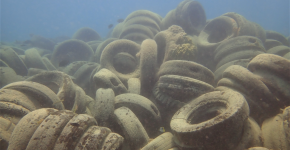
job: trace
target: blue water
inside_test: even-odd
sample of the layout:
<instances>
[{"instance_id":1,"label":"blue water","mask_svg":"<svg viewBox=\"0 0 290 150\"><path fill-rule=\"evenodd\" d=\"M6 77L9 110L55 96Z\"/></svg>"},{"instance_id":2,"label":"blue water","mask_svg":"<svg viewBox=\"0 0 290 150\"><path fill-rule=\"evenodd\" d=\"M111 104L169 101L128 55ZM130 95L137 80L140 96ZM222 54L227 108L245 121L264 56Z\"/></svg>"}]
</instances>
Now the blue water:
<instances>
[{"instance_id":1,"label":"blue water","mask_svg":"<svg viewBox=\"0 0 290 150\"><path fill-rule=\"evenodd\" d=\"M0 41L5 41L26 40L30 38L28 34L35 34L50 38L61 36L72 36L75 31L82 27L90 27L96 30L102 37L106 37L109 30L107 25L112 24L116 25L119 18L125 19L127 15L136 10L144 9L152 11L159 14L164 18L167 12L175 8L182 0L105 0L23 0L1 0L1 37ZM248 20L253 21L259 24L266 30L273 30L281 33L286 36L289 36L289 17L289 7L289 0L200 0L199 2L203 5L208 19L211 19L221 15L227 12L236 12L244 16Z\"/></svg>"}]
</instances>

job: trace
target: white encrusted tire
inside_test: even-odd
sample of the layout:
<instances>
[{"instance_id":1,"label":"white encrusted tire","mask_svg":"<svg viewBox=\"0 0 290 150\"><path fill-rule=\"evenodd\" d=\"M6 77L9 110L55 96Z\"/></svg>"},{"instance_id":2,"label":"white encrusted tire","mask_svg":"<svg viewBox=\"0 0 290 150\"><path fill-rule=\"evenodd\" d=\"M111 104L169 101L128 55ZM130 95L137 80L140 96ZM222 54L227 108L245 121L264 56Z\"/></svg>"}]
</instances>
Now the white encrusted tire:
<instances>
[{"instance_id":1,"label":"white encrusted tire","mask_svg":"<svg viewBox=\"0 0 290 150\"><path fill-rule=\"evenodd\" d=\"M249 107L244 97L240 93L228 90L224 92L217 91L208 93L201 96L193 100L177 111L173 117L171 121L170 126L172 130L176 140L175 141L179 146L189 148L216 149L232 149L239 143L241 136L243 132L243 128L245 121L249 115Z\"/></svg>"}]
</instances>

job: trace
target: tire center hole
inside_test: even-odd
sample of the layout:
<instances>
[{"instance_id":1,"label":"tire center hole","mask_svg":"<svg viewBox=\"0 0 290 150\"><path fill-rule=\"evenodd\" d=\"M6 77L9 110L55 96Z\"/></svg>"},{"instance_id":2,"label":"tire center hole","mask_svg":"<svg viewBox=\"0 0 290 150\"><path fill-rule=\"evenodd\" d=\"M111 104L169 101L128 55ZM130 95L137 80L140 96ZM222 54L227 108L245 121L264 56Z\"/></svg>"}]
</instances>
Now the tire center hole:
<instances>
[{"instance_id":1,"label":"tire center hole","mask_svg":"<svg viewBox=\"0 0 290 150\"><path fill-rule=\"evenodd\" d=\"M227 108L225 104L221 103L210 103L212 104L207 104L199 108L195 111L189 116L188 123L193 124L198 124L202 122L204 122L213 118L221 114L226 111Z\"/></svg>"}]
</instances>

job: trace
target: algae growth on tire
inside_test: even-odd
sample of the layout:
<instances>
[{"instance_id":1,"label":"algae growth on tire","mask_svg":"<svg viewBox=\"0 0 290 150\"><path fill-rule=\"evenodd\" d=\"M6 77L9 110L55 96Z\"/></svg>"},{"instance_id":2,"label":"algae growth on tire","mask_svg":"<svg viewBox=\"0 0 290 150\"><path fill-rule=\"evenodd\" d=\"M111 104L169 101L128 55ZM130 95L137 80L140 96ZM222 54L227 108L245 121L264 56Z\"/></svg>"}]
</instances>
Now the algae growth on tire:
<instances>
[{"instance_id":1,"label":"algae growth on tire","mask_svg":"<svg viewBox=\"0 0 290 150\"><path fill-rule=\"evenodd\" d=\"M45 17L57 18L65 15L76 2L65 3L64 9L60 9L63 2L40 5L43 1L35 1L32 6L26 5L30 1L13 3L13 9L6 9L8 1L3 1L3 27L1 31L0 55L0 149L16 150L20 149L65 150L75 149L104 150L261 150L279 149L284 150L290 149L290 40L289 33L282 32L284 24L280 23L277 31L268 27L278 24L273 15L279 11L266 5L267 1L249 3L245 0L240 5L238 1L214 1L210 2L191 0L161 2L149 0L143 6L143 1L128 2L104 1L93 2L81 1L72 11L69 16L54 22ZM27 31L27 39L11 42L1 41L7 36L12 36L16 39L23 37L15 26ZM23 17L15 23L6 23L13 20L13 14L24 14L28 10L34 13L29 15L30 19ZM35 9L40 7L42 12L51 7L55 10L45 15ZM44 26L36 27L37 21L33 20L35 14ZM238 9L230 9L230 3L237 3ZM30 20L29 28L20 22ZM25 7L25 11L17 7L20 3ZM254 19L260 14L269 14L260 18ZM61 36L53 38L54 31ZM77 16L83 13L90 13L79 18ZM273 6L283 0L272 2ZM35 32L42 27L42 32ZM268 9L265 13L261 7ZM49 35L41 34L48 31ZM216 5L210 7L207 3ZM86 23L86 18L92 22ZM250 11L254 6L255 12ZM284 16L277 15L280 19ZM270 19L270 23L264 23ZM284 8L280 5L279 10ZM5 13L12 10L15 12ZM70 21L75 18L79 20Z\"/></svg>"}]
</instances>

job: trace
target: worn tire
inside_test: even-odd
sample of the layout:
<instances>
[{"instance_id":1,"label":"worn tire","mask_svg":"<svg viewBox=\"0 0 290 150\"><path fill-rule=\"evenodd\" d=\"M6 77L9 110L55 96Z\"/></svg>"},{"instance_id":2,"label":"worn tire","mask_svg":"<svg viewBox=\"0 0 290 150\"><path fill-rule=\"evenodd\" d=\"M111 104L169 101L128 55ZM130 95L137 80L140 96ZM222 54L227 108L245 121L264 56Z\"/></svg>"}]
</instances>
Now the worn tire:
<instances>
[{"instance_id":1,"label":"worn tire","mask_svg":"<svg viewBox=\"0 0 290 150\"><path fill-rule=\"evenodd\" d=\"M140 150L167 150L175 146L176 144L175 145L172 133L168 132L165 132L154 139L145 146Z\"/></svg>"},{"instance_id":2,"label":"worn tire","mask_svg":"<svg viewBox=\"0 0 290 150\"><path fill-rule=\"evenodd\" d=\"M160 113L158 109L155 104L145 97L142 96L137 94L129 93L125 93L127 94L122 94L115 97L115 108L126 107L130 109L138 118L150 136L151 137L157 133L161 122L161 118Z\"/></svg>"},{"instance_id":3,"label":"worn tire","mask_svg":"<svg viewBox=\"0 0 290 150\"><path fill-rule=\"evenodd\" d=\"M116 40L107 45L103 51L101 55L100 63L102 68L105 68L109 70L113 73L117 75L124 84L127 84L127 80L130 78L135 78L140 76L140 61L138 57L136 57L136 55L140 50L140 45L132 41L123 39L119 39L121 40ZM127 66L126 66L121 67L114 62L117 61L113 59L118 56L119 54L119 56L123 56L125 57L120 57L120 63L124 62L125 65L133 64L131 65L135 66L130 70L126 72L118 72L124 67L129 67ZM130 59L128 63L127 64L128 58L129 57Z\"/></svg>"},{"instance_id":4,"label":"worn tire","mask_svg":"<svg viewBox=\"0 0 290 150\"><path fill-rule=\"evenodd\" d=\"M115 119L117 122L118 123L121 134L122 135L124 136L129 145L132 150L136 150L139 149L148 143L149 139L149 137L146 132L142 124L141 123L132 111L128 108L124 107L120 107L114 111L115 117Z\"/></svg>"},{"instance_id":5,"label":"worn tire","mask_svg":"<svg viewBox=\"0 0 290 150\"><path fill-rule=\"evenodd\" d=\"M237 92L232 91L228 91L222 92L217 91L205 94L193 100L177 111L170 122L170 126L172 130L175 137L175 141L179 146L184 147L190 148L217 149L231 149L238 144L241 138L244 124L249 115L249 107L246 101L242 95Z\"/></svg>"}]
</instances>

